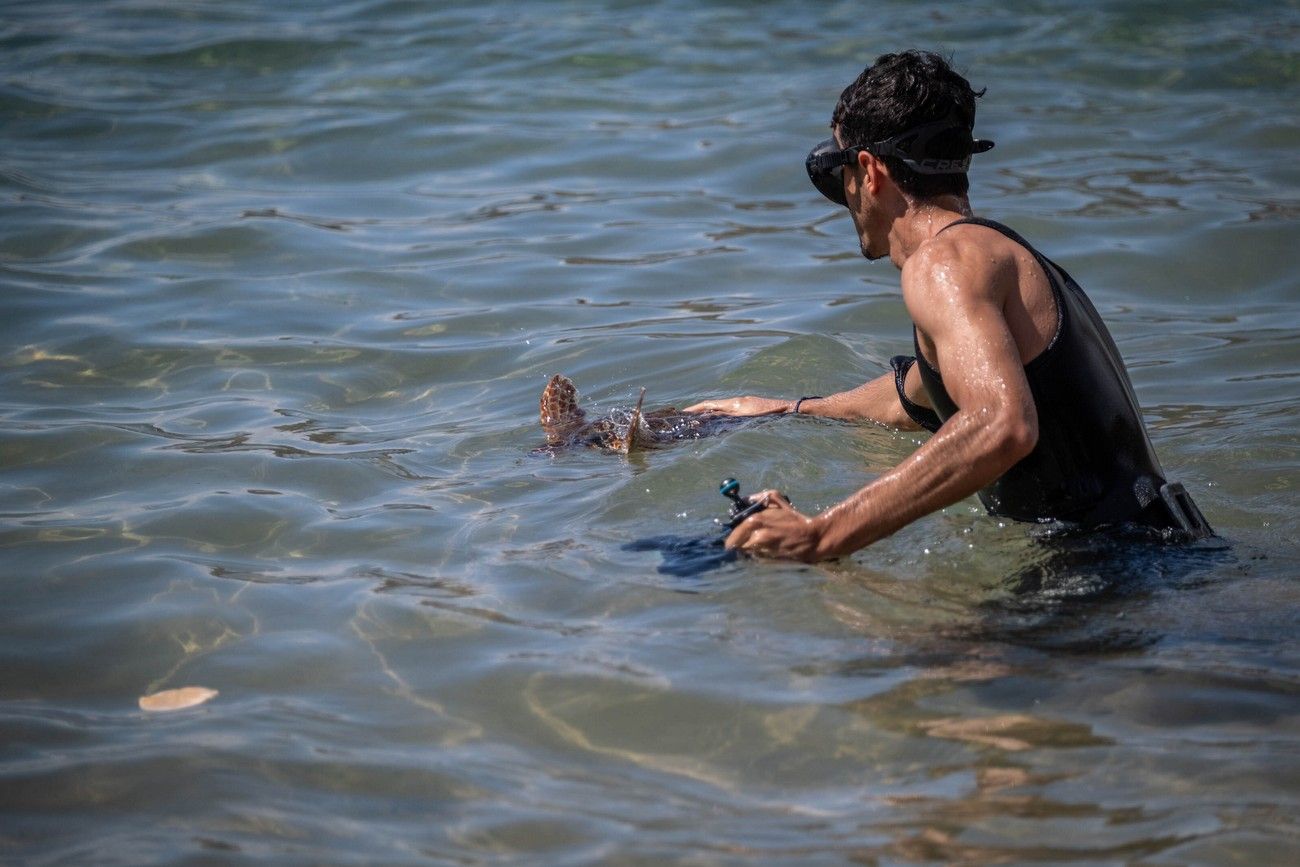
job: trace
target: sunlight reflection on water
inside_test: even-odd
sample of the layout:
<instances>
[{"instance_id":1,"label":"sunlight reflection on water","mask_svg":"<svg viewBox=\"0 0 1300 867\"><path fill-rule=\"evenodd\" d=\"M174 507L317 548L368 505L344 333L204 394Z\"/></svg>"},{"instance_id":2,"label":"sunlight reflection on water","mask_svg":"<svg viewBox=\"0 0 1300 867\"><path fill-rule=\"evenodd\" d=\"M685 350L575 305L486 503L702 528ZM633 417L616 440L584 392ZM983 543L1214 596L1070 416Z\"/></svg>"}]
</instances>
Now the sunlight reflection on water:
<instances>
[{"instance_id":1,"label":"sunlight reflection on water","mask_svg":"<svg viewBox=\"0 0 1300 867\"><path fill-rule=\"evenodd\" d=\"M226 4L6 4L0 88L0 270L4 271L0 531L7 613L0 694L0 837L20 861L312 861L589 863L1100 862L1278 863L1296 832L1295 221L1294 8L1240 3L965 4L795 7L794 3L435 5L359 0L317 10L245 0ZM1013 225L1080 278L1115 331L1166 468L1192 490L1228 547L1098 543L1077 550L959 503L844 561L809 568L728 558L703 570L666 570L665 545L685 540L717 554L718 479L739 475L748 491L776 485L809 511L827 507L915 450L919 435L798 418L750 424L623 455L587 448L544 449L537 399L550 374L572 376L590 413L623 423L642 386L650 409L726 394L825 394L879 374L910 339L893 269L860 260L848 221L808 188L801 163L842 87L875 53L909 44L944 47L986 95L977 130L999 142L973 172L975 209ZM138 698L187 685L218 690L202 707L147 716Z\"/></svg>"}]
</instances>

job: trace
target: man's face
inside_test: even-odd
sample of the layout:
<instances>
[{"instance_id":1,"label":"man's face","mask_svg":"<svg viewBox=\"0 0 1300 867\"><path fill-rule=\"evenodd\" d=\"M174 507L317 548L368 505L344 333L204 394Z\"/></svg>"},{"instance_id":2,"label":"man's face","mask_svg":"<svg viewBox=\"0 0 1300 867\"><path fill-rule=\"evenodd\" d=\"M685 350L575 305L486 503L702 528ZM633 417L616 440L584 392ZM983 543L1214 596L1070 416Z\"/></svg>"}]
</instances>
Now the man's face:
<instances>
[{"instance_id":1,"label":"man's face","mask_svg":"<svg viewBox=\"0 0 1300 867\"><path fill-rule=\"evenodd\" d=\"M889 254L888 225L883 219L882 209L868 187L868 170L862 166L861 159L855 163L843 167L843 174L847 206L859 238L861 254L870 261L886 258ZM832 132L838 146L845 147L837 126Z\"/></svg>"}]
</instances>

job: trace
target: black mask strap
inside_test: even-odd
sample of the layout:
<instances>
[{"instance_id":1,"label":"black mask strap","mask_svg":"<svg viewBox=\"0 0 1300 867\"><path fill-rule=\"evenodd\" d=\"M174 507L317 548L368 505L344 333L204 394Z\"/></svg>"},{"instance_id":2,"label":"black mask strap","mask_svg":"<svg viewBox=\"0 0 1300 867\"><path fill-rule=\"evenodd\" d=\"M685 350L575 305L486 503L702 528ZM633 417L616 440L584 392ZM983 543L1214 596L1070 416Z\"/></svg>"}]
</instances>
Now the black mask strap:
<instances>
[{"instance_id":1,"label":"black mask strap","mask_svg":"<svg viewBox=\"0 0 1300 867\"><path fill-rule=\"evenodd\" d=\"M918 173L927 175L964 173L968 171L973 154L986 152L994 147L994 141L970 139L969 151L965 156L957 158L945 158L926 156L931 144L941 136L964 132L968 138L971 132L954 114L942 120L916 127L882 141L868 145L864 149L878 157L893 156Z\"/></svg>"}]
</instances>

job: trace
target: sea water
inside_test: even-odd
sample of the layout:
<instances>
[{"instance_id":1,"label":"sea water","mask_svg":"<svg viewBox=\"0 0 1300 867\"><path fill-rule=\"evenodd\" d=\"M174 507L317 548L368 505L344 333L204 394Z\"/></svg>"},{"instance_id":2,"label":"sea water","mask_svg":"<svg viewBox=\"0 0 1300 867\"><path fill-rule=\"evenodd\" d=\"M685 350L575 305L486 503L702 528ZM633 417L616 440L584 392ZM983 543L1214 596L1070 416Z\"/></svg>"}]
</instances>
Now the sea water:
<instances>
[{"instance_id":1,"label":"sea water","mask_svg":"<svg viewBox=\"0 0 1300 867\"><path fill-rule=\"evenodd\" d=\"M45 0L0 3L0 858L13 863L515 864L1294 863L1300 832L1297 459L1300 8L1287 2L567 2ZM1018 229L1086 286L1123 351L1165 471L1185 484L1222 538L1205 546L1079 541L988 517L971 498L850 557L816 567L739 559L676 575L648 539L716 534L722 477L783 490L808 513L835 503L914 452L923 435L797 417L624 456L583 448L538 453L537 397L550 374L570 375L593 414L631 405L645 386L647 409L736 394L820 395L878 377L911 340L892 265L862 261L849 219L808 185L802 164L842 89L877 54L910 46L941 50L982 89L976 135L998 142L972 169L973 208ZM191 685L218 693L190 710L145 712L139 698Z\"/></svg>"}]
</instances>

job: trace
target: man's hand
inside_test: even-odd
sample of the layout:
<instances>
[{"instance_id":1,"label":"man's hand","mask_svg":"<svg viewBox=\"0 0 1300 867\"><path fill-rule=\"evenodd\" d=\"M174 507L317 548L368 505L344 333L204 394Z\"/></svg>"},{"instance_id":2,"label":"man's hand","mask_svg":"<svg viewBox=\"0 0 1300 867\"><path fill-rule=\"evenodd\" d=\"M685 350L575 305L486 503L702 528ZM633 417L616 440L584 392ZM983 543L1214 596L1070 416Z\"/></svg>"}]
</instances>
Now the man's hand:
<instances>
[{"instance_id":1,"label":"man's hand","mask_svg":"<svg viewBox=\"0 0 1300 867\"><path fill-rule=\"evenodd\" d=\"M732 416L754 416L787 412L793 407L793 402L781 399L746 396L745 397L727 398L704 401L685 408L682 412L691 413L719 413Z\"/></svg>"},{"instance_id":2,"label":"man's hand","mask_svg":"<svg viewBox=\"0 0 1300 867\"><path fill-rule=\"evenodd\" d=\"M745 520L735 528L725 541L727 548L737 548L751 553L773 558L813 562L826 557L818 548L821 540L820 525L816 519L804 515L795 510L784 496L775 490L767 490L748 497L751 502L766 502L766 507Z\"/></svg>"}]
</instances>

